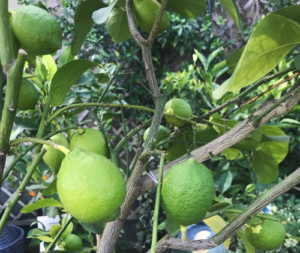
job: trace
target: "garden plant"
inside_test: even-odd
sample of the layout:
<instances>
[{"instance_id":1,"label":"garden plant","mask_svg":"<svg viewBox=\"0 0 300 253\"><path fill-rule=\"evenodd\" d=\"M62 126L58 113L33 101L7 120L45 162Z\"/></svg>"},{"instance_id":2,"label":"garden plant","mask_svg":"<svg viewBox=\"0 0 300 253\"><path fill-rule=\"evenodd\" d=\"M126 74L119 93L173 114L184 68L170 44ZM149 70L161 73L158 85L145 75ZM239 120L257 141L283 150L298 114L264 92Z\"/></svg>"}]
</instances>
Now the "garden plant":
<instances>
[{"instance_id":1,"label":"garden plant","mask_svg":"<svg viewBox=\"0 0 300 253\"><path fill-rule=\"evenodd\" d=\"M0 236L12 210L26 190L36 200L22 209L22 213L29 213L42 208L49 217L60 216L60 224L52 226L50 230L32 229L27 236L35 246L44 241L45 252L53 252L56 245L60 251L110 253L115 252L118 239L135 202L143 194L156 187L156 196L152 222L151 253L168 250L199 251L211 249L223 244L228 251L231 237L236 236L242 240L247 253L254 253L255 249L269 251L280 249L287 238L299 241L299 225L284 215L261 214L263 209L300 183L300 168L290 168L290 175L280 176L280 165L289 153L290 137L284 132L285 128L299 127L298 116L300 93L300 57L297 46L300 42L300 6L295 4L270 13L256 23L245 45L223 61L215 63L214 59L224 49L218 48L205 57L201 49L195 49L192 55L192 63L185 71L176 73L166 72L161 79L157 78L153 62L152 48L158 34L162 41L172 23L169 18L175 13L186 19L198 18L207 8L206 0L119 0L106 3L99 0L81 1L74 12L75 32L70 45L58 52L66 41L61 26L42 3L24 6L14 11L8 10L8 0L0 2L0 86L3 91L3 98L0 102L0 185L6 182L19 189L7 204L0 221ZM127 91L120 80L131 73L120 63L103 63L100 58L80 59L82 46L94 23L105 24L113 43L124 43L133 38L142 58L147 84L142 84L153 106L148 107L141 101L137 104L128 104L124 95ZM203 220L215 232L214 236L201 240L187 238L188 227ZM243 24L235 1L219 0L220 4L224 7L243 36ZM131 131L126 124L125 113L129 110L138 110L145 120ZM110 134L113 118L120 116L124 138ZM138 135L143 144L129 162L130 147L129 140ZM87 109L95 127L88 127L90 120L79 122L77 116ZM121 162L119 155L123 149L126 154L126 165ZM153 158L157 164L155 169L146 171ZM158 240L158 230L166 230L162 239Z\"/></svg>"}]
</instances>

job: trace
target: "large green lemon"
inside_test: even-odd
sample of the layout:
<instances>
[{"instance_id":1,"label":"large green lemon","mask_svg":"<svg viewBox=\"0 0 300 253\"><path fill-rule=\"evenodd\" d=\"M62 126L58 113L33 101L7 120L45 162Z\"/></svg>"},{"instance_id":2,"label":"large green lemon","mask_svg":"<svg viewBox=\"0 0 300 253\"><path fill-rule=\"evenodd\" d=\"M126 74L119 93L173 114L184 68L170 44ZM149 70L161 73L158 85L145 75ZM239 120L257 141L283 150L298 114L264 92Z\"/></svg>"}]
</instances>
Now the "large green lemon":
<instances>
[{"instance_id":1,"label":"large green lemon","mask_svg":"<svg viewBox=\"0 0 300 253\"><path fill-rule=\"evenodd\" d=\"M70 146L71 150L75 149L76 148L80 148L88 151L97 153L106 157L109 157L109 149L106 142L104 135L99 131L94 129L88 128L84 128L79 130L77 131L79 132L74 133L72 137L70 142Z\"/></svg>"},{"instance_id":2,"label":"large green lemon","mask_svg":"<svg viewBox=\"0 0 300 253\"><path fill-rule=\"evenodd\" d=\"M187 153L187 148L185 143L173 142L171 142L166 150L167 154L166 159L167 161L171 162L184 155ZM178 141L184 141L183 137L180 135L177 136L173 138L175 139L173 140Z\"/></svg>"},{"instance_id":3,"label":"large green lemon","mask_svg":"<svg viewBox=\"0 0 300 253\"><path fill-rule=\"evenodd\" d=\"M18 103L18 109L21 110L30 110L35 109L35 107L37 103L39 98L39 94L37 90L33 84L28 80L27 79L23 79L22 81Z\"/></svg>"},{"instance_id":4,"label":"large green lemon","mask_svg":"<svg viewBox=\"0 0 300 253\"><path fill-rule=\"evenodd\" d=\"M79 148L76 148L67 155L63 161L58 174L57 187L58 193L61 201L67 211L78 220L89 223L95 223L107 218L109 216L121 205L124 200L126 193L126 189L125 182L118 168L109 160L105 157L96 153L87 151Z\"/></svg>"},{"instance_id":5,"label":"large green lemon","mask_svg":"<svg viewBox=\"0 0 300 253\"><path fill-rule=\"evenodd\" d=\"M43 145L43 149L44 147L47 151L45 155L43 157L44 162L46 163L55 174L57 174L59 170L63 159L64 159L65 155L63 152L57 149L55 149L51 146L47 145ZM50 139L59 145L61 145L67 148L69 148L69 144L64 134L62 133L58 133L60 134L55 135L52 137Z\"/></svg>"},{"instance_id":6,"label":"large green lemon","mask_svg":"<svg viewBox=\"0 0 300 253\"><path fill-rule=\"evenodd\" d=\"M168 138L171 132L171 130L170 129L165 127L161 125L160 124L156 139L155 143L158 143L167 138ZM143 139L145 143L146 143L150 129L151 128L147 128L148 129L144 132Z\"/></svg>"},{"instance_id":7,"label":"large green lemon","mask_svg":"<svg viewBox=\"0 0 300 253\"><path fill-rule=\"evenodd\" d=\"M136 14L137 20L141 28L145 31L149 33L150 33L155 22L157 15L158 15L161 4L156 0L134 0L134 13ZM170 25L168 16L166 12L164 14L161 22L158 29L158 34L162 33L166 30L167 30Z\"/></svg>"},{"instance_id":8,"label":"large green lemon","mask_svg":"<svg viewBox=\"0 0 300 253\"><path fill-rule=\"evenodd\" d=\"M165 106L164 112L173 115L177 116L184 119L191 119L192 117L192 110L190 106L185 100L176 98L168 101ZM181 127L187 124L187 122L172 116L168 116L166 115L164 116L168 123L172 125L173 126Z\"/></svg>"},{"instance_id":9,"label":"large green lemon","mask_svg":"<svg viewBox=\"0 0 300 253\"><path fill-rule=\"evenodd\" d=\"M269 251L277 249L278 247L282 245L284 241L286 236L286 232L284 226L279 222L266 219L264 221L260 218L254 217L247 224L251 226L246 229L246 236L248 240L255 248L260 249L264 251ZM267 218L275 218L272 214L260 214ZM258 225L260 222L264 222Z\"/></svg>"},{"instance_id":10,"label":"large green lemon","mask_svg":"<svg viewBox=\"0 0 300 253\"><path fill-rule=\"evenodd\" d=\"M199 16L207 9L206 0L169 0L167 6L169 9L182 16L182 17L189 18L195 18Z\"/></svg>"},{"instance_id":11,"label":"large green lemon","mask_svg":"<svg viewBox=\"0 0 300 253\"><path fill-rule=\"evenodd\" d=\"M200 124L196 126L195 134L195 138L196 142L203 142L203 144L196 144L196 147L200 147L204 145L206 144L204 143L208 143L217 138L218 138L218 134L215 130L214 128L205 124ZM190 128L187 132L186 130L186 137L189 142L192 142L192 134Z\"/></svg>"},{"instance_id":12,"label":"large green lemon","mask_svg":"<svg viewBox=\"0 0 300 253\"><path fill-rule=\"evenodd\" d=\"M62 242L62 246L63 246L65 250L74 251L80 251L82 247L82 241L80 237L74 234L70 234L63 238Z\"/></svg>"},{"instance_id":13,"label":"large green lemon","mask_svg":"<svg viewBox=\"0 0 300 253\"><path fill-rule=\"evenodd\" d=\"M30 5L19 8L13 12L12 17L12 22L11 22L14 34L19 41L22 49L31 54L38 55L52 54L57 50L61 48L62 44L62 31L59 24L51 14L45 10L41 8Z\"/></svg>"},{"instance_id":14,"label":"large green lemon","mask_svg":"<svg viewBox=\"0 0 300 253\"><path fill-rule=\"evenodd\" d=\"M161 194L162 198L162 206L169 218L179 225L186 226L202 221L211 206L214 196L214 181L211 172L203 165L197 162L192 158L175 165L167 172L163 179Z\"/></svg>"}]
</instances>

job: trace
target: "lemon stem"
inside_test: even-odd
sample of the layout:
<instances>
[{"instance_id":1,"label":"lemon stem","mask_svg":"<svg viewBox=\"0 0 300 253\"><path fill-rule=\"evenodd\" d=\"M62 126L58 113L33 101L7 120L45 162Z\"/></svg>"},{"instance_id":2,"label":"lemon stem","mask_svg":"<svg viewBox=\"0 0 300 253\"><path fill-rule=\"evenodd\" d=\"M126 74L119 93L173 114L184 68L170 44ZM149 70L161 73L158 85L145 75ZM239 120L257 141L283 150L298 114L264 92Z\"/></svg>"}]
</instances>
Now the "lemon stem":
<instances>
[{"instance_id":1,"label":"lemon stem","mask_svg":"<svg viewBox=\"0 0 300 253\"><path fill-rule=\"evenodd\" d=\"M61 145L57 145L55 148L61 151L66 155L70 153L72 151L67 148Z\"/></svg>"},{"instance_id":2,"label":"lemon stem","mask_svg":"<svg viewBox=\"0 0 300 253\"><path fill-rule=\"evenodd\" d=\"M180 225L181 231L181 240L182 242L186 240L187 239L186 235L187 231L187 226Z\"/></svg>"},{"instance_id":3,"label":"lemon stem","mask_svg":"<svg viewBox=\"0 0 300 253\"><path fill-rule=\"evenodd\" d=\"M77 130L80 135L84 133L84 130L82 128L78 128Z\"/></svg>"}]
</instances>

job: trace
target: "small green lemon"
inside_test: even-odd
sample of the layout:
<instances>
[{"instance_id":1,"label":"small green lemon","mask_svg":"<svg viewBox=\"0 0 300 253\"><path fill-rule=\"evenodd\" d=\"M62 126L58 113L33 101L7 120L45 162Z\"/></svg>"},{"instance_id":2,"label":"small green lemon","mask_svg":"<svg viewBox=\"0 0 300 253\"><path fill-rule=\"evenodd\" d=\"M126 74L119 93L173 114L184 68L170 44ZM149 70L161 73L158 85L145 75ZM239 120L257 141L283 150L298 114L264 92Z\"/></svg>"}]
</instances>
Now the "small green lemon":
<instances>
[{"instance_id":1,"label":"small green lemon","mask_svg":"<svg viewBox=\"0 0 300 253\"><path fill-rule=\"evenodd\" d=\"M248 222L249 227L246 228L246 236L249 242L256 248L265 251L271 251L276 249L283 244L286 236L286 232L284 227L281 223L267 219L263 221L259 218L255 217ZM275 218L275 216L268 214L260 214L266 218ZM257 223L263 222L264 223L259 224Z\"/></svg>"},{"instance_id":2,"label":"small green lemon","mask_svg":"<svg viewBox=\"0 0 300 253\"><path fill-rule=\"evenodd\" d=\"M108 222L109 222L113 221L117 219L121 211L121 208L120 207L117 209L106 218L100 221L107 223Z\"/></svg>"},{"instance_id":3,"label":"small green lemon","mask_svg":"<svg viewBox=\"0 0 300 253\"><path fill-rule=\"evenodd\" d=\"M185 100L176 98L174 99L172 99L166 103L164 111L166 113L170 113L168 114L174 115L187 120L192 118L192 110L190 106ZM173 126L181 127L187 124L187 122L172 116L168 116L166 115L164 116L168 123L172 125Z\"/></svg>"},{"instance_id":4,"label":"small green lemon","mask_svg":"<svg viewBox=\"0 0 300 253\"><path fill-rule=\"evenodd\" d=\"M19 8L13 12L12 17L12 22L11 22L14 34L20 43L22 49L23 49L28 53L35 55L40 55L51 54L62 47L62 31L59 24L56 20L50 13L45 10L41 8L30 5Z\"/></svg>"},{"instance_id":5,"label":"small green lemon","mask_svg":"<svg viewBox=\"0 0 300 253\"><path fill-rule=\"evenodd\" d=\"M214 198L214 181L211 172L203 165L191 158L172 167L166 174L163 179L161 194L162 198L162 206L169 218L177 224L183 226L191 225L200 221L203 219L211 206Z\"/></svg>"},{"instance_id":6,"label":"small green lemon","mask_svg":"<svg viewBox=\"0 0 300 253\"><path fill-rule=\"evenodd\" d=\"M55 149L51 146L47 145L43 145L43 149L44 147L47 151L45 155L43 157L44 162L48 165L55 174L57 174L60 168L62 160L64 159L65 155L63 152L57 149ZM55 135L52 137L50 139L59 145L61 145L67 148L69 148L69 144L64 134L62 133L58 133L60 134Z\"/></svg>"},{"instance_id":7,"label":"small green lemon","mask_svg":"<svg viewBox=\"0 0 300 253\"><path fill-rule=\"evenodd\" d=\"M184 155L187 153L187 149L186 144L177 142L171 142L166 150L167 154L166 159L167 161L171 162ZM184 141L183 137L180 135L179 135L173 138L175 139L173 140L178 141Z\"/></svg>"},{"instance_id":8,"label":"small green lemon","mask_svg":"<svg viewBox=\"0 0 300 253\"><path fill-rule=\"evenodd\" d=\"M214 128L205 124L200 124L196 126L195 134L195 138L196 142L201 142L208 143L217 138L218 138L218 134L215 130ZM190 128L187 132L186 130L186 135L187 141L192 142L192 134ZM206 144L196 144L196 147L200 147Z\"/></svg>"},{"instance_id":9,"label":"small green lemon","mask_svg":"<svg viewBox=\"0 0 300 253\"><path fill-rule=\"evenodd\" d=\"M154 0L134 0L134 13L136 14L137 20L141 28L148 33L150 33L154 24L159 11L161 5L158 1ZM166 30L167 30L170 25L169 20L167 13L166 11L164 14L161 22L158 29L158 34L162 33Z\"/></svg>"},{"instance_id":10,"label":"small green lemon","mask_svg":"<svg viewBox=\"0 0 300 253\"><path fill-rule=\"evenodd\" d=\"M101 132L97 130L89 128L82 128L84 129L80 129L75 133L73 134L70 142L70 146L71 150L74 150L75 148L79 148L102 155L106 157L109 157L109 149L106 142L105 138Z\"/></svg>"},{"instance_id":11,"label":"small green lemon","mask_svg":"<svg viewBox=\"0 0 300 253\"><path fill-rule=\"evenodd\" d=\"M65 250L76 251L77 251L81 250L82 246L82 241L80 237L74 234L70 234L63 238L62 242L62 246L63 246Z\"/></svg>"},{"instance_id":12,"label":"small green lemon","mask_svg":"<svg viewBox=\"0 0 300 253\"><path fill-rule=\"evenodd\" d=\"M156 139L155 143L158 143L167 138L168 138L171 132L171 130L170 129L165 127L161 125L160 124ZM151 128L147 128L148 129L144 132L143 139L145 143L146 143L150 129Z\"/></svg>"},{"instance_id":13,"label":"small green lemon","mask_svg":"<svg viewBox=\"0 0 300 253\"><path fill-rule=\"evenodd\" d=\"M113 163L105 157L96 153L87 151L79 148L77 148L68 153L62 163L62 164L58 174L57 184L57 188L60 199L65 209L74 217L80 221L88 223L95 223L101 221L111 215L123 202L126 194L126 189L125 182L121 173L114 163Z\"/></svg>"},{"instance_id":14,"label":"small green lemon","mask_svg":"<svg viewBox=\"0 0 300 253\"><path fill-rule=\"evenodd\" d=\"M30 110L35 109L35 107L37 103L39 98L39 94L37 90L33 84L28 80L23 78L20 90L19 98L18 103L18 109L21 110Z\"/></svg>"}]
</instances>

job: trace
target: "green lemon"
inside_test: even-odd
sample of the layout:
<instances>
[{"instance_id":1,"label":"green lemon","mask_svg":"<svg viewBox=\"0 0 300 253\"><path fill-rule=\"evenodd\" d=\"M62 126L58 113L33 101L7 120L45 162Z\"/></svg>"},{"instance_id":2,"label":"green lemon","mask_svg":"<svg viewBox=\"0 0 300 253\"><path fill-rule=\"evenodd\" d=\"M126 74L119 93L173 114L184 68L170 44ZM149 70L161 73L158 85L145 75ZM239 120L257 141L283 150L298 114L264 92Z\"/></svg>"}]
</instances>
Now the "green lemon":
<instances>
[{"instance_id":1,"label":"green lemon","mask_svg":"<svg viewBox=\"0 0 300 253\"><path fill-rule=\"evenodd\" d=\"M174 99L172 99L166 103L164 111L166 113L177 116L184 119L191 119L192 117L192 110L190 106L185 100L176 98ZM187 122L179 119L172 116L166 116L167 115L164 116L168 123L172 125L173 126L181 127L187 124Z\"/></svg>"},{"instance_id":2,"label":"green lemon","mask_svg":"<svg viewBox=\"0 0 300 253\"><path fill-rule=\"evenodd\" d=\"M158 1L154 0L134 0L134 13L136 14L137 20L141 28L148 33L150 33L154 24L159 11L161 5ZM168 16L166 12L164 14L161 22L158 29L158 34L162 33L166 30L167 30L170 25Z\"/></svg>"},{"instance_id":3,"label":"green lemon","mask_svg":"<svg viewBox=\"0 0 300 253\"><path fill-rule=\"evenodd\" d=\"M80 129L75 133L73 134L70 142L70 146L71 150L74 150L75 148L79 148L102 155L106 157L109 157L109 149L106 142L105 138L101 132L97 130L89 128L82 128L84 129Z\"/></svg>"},{"instance_id":4,"label":"green lemon","mask_svg":"<svg viewBox=\"0 0 300 253\"><path fill-rule=\"evenodd\" d=\"M80 237L74 234L70 234L63 238L62 242L62 246L63 246L65 250L76 251L77 251L81 250L82 246L82 241Z\"/></svg>"},{"instance_id":5,"label":"green lemon","mask_svg":"<svg viewBox=\"0 0 300 253\"><path fill-rule=\"evenodd\" d=\"M249 151L253 149L260 143L262 136L262 132L260 128L257 129L257 130L253 132L244 139L231 147L234 148L238 149L242 151Z\"/></svg>"},{"instance_id":6,"label":"green lemon","mask_svg":"<svg viewBox=\"0 0 300 253\"><path fill-rule=\"evenodd\" d=\"M276 249L283 244L286 236L286 232L284 226L279 222L266 219L264 220L259 218L255 217L248 222L249 227L246 228L246 236L248 240L255 248L260 249L264 251L271 251ZM277 218L270 214L260 214L264 217L269 218ZM257 223L263 222L261 225Z\"/></svg>"},{"instance_id":7,"label":"green lemon","mask_svg":"<svg viewBox=\"0 0 300 253\"><path fill-rule=\"evenodd\" d=\"M163 179L161 194L162 198L162 206L169 218L177 224L183 226L191 225L200 221L203 219L211 206L215 194L214 191L214 181L211 172L203 165L191 158L172 167L166 174Z\"/></svg>"},{"instance_id":8,"label":"green lemon","mask_svg":"<svg viewBox=\"0 0 300 253\"><path fill-rule=\"evenodd\" d=\"M45 155L43 157L44 162L48 165L55 174L57 174L59 170L63 159L64 159L65 155L63 152L57 149L55 149L51 146L47 145L43 145L43 149L44 147L47 151ZM67 148L69 148L69 144L64 134L62 133L58 133L60 134L55 135L52 137L50 139L59 145L61 145Z\"/></svg>"},{"instance_id":9,"label":"green lemon","mask_svg":"<svg viewBox=\"0 0 300 253\"><path fill-rule=\"evenodd\" d=\"M20 48L20 43L17 39L14 33L11 25L12 21L12 13L14 12L10 11L10 20L9 18L10 26L10 33L12 45L14 58L16 59L18 54L18 52Z\"/></svg>"},{"instance_id":10,"label":"green lemon","mask_svg":"<svg viewBox=\"0 0 300 253\"><path fill-rule=\"evenodd\" d=\"M117 209L106 218L100 221L104 222L109 222L113 221L117 219L121 211L121 208L120 207Z\"/></svg>"},{"instance_id":11,"label":"green lemon","mask_svg":"<svg viewBox=\"0 0 300 253\"><path fill-rule=\"evenodd\" d=\"M186 144L183 143L171 142L166 150L167 154L166 159L167 161L171 162L184 155L187 153L187 149ZM184 141L183 137L180 135L177 136L173 138L175 139L173 140L178 141Z\"/></svg>"},{"instance_id":12,"label":"green lemon","mask_svg":"<svg viewBox=\"0 0 300 253\"><path fill-rule=\"evenodd\" d=\"M50 13L43 9L30 5L19 8L13 12L12 17L12 22L11 22L14 34L20 43L22 49L23 49L28 53L35 55L40 55L51 54L62 47L62 31L59 24L56 20Z\"/></svg>"},{"instance_id":13,"label":"green lemon","mask_svg":"<svg viewBox=\"0 0 300 253\"><path fill-rule=\"evenodd\" d=\"M109 216L121 205L124 200L126 193L126 189L125 182L119 170L114 163L113 163L105 157L96 153L87 151L79 148L77 148L68 153L62 163L58 175L57 188L60 199L65 209L73 216L80 221L90 223L95 223L107 218Z\"/></svg>"},{"instance_id":14,"label":"green lemon","mask_svg":"<svg viewBox=\"0 0 300 253\"><path fill-rule=\"evenodd\" d=\"M34 110L37 103L39 98L39 94L37 90L33 84L27 79L23 79L22 81L18 103L18 109L21 110Z\"/></svg>"},{"instance_id":15,"label":"green lemon","mask_svg":"<svg viewBox=\"0 0 300 253\"><path fill-rule=\"evenodd\" d=\"M155 143L158 143L167 138L168 138L171 132L171 130L170 129L165 127L161 125L160 124L156 139ZM151 128L147 128L148 129L144 132L143 139L145 143L146 143L150 129Z\"/></svg>"},{"instance_id":16,"label":"green lemon","mask_svg":"<svg viewBox=\"0 0 300 253\"><path fill-rule=\"evenodd\" d=\"M180 0L169 0L167 5L167 9L168 8L178 14L185 18L195 18L201 15L206 9L207 8L205 0L190 0L186 1Z\"/></svg>"},{"instance_id":17,"label":"green lemon","mask_svg":"<svg viewBox=\"0 0 300 253\"><path fill-rule=\"evenodd\" d=\"M209 126L205 124L200 124L196 126L195 134L195 138L196 142L201 142L208 143L217 138L218 138L218 134L213 127ZM190 128L187 132L186 130L186 135L187 141L192 142L192 134ZM196 147L200 147L206 144L196 144Z\"/></svg>"}]
</instances>

